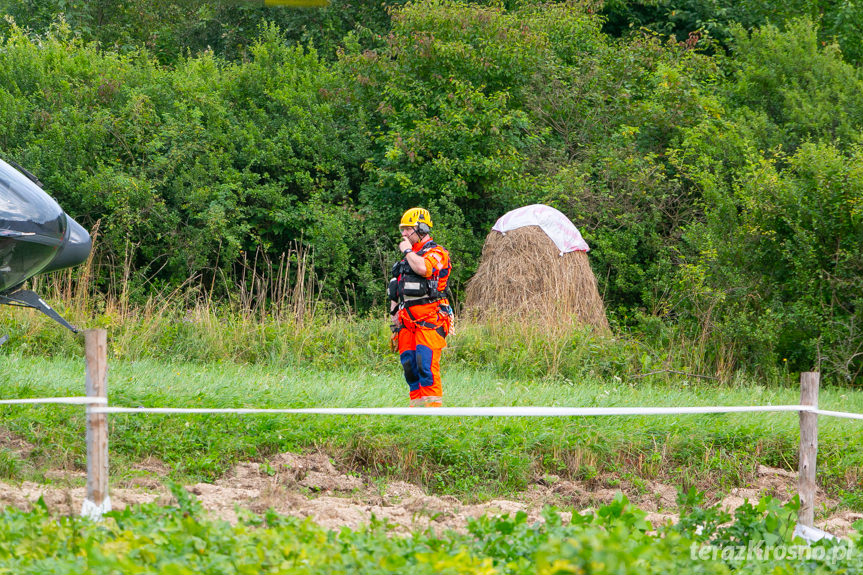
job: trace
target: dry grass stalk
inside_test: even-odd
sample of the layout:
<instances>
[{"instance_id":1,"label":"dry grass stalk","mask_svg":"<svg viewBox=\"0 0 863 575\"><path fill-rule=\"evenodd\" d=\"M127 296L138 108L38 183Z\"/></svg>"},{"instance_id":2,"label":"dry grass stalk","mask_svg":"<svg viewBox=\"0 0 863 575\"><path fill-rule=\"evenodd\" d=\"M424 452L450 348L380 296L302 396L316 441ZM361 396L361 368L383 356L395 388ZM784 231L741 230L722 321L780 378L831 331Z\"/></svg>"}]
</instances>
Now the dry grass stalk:
<instances>
[{"instance_id":1,"label":"dry grass stalk","mask_svg":"<svg viewBox=\"0 0 863 575\"><path fill-rule=\"evenodd\" d=\"M243 251L240 265L242 273L236 290L241 312L248 317L256 316L263 320L270 316L276 319L291 318L301 327L306 319L314 316L320 299L320 293L324 283L316 281L313 255L310 248L301 242L294 242L288 248L288 252L282 252L277 265L271 260L261 246L258 247L251 263L247 258L247 254Z\"/></svg>"},{"instance_id":2,"label":"dry grass stalk","mask_svg":"<svg viewBox=\"0 0 863 575\"><path fill-rule=\"evenodd\" d=\"M595 277L590 267L587 254L579 251L567 253L561 257L555 244L539 226L526 226L503 234L493 230L486 239L479 268L466 287L465 313L481 318L495 318L528 322L550 329L574 324L591 326L602 332L609 331L604 305L598 291Z\"/></svg>"}]
</instances>

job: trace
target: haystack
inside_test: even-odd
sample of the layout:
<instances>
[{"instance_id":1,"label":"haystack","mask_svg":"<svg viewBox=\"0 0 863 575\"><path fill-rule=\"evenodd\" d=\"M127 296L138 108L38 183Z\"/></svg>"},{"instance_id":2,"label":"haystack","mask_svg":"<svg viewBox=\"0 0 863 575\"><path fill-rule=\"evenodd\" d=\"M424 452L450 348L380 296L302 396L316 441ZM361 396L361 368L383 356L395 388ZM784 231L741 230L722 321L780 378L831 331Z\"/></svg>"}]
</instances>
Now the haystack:
<instances>
[{"instance_id":1,"label":"haystack","mask_svg":"<svg viewBox=\"0 0 863 575\"><path fill-rule=\"evenodd\" d=\"M486 239L479 268L467 285L464 308L467 314L485 319L494 318L520 321L550 327L574 323L591 326L602 332L609 330L604 305L597 288L597 283L588 261L588 247L575 227L561 212L547 206L535 205L514 210L499 219Z\"/></svg>"}]
</instances>

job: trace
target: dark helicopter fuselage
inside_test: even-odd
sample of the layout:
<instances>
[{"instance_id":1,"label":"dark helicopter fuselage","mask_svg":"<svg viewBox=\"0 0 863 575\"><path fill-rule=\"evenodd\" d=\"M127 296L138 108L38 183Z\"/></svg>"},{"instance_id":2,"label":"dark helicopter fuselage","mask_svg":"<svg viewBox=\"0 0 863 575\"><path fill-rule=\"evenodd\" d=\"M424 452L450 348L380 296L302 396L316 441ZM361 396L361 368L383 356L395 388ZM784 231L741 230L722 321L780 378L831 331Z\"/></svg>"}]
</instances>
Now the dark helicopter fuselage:
<instances>
[{"instance_id":1,"label":"dark helicopter fuselage","mask_svg":"<svg viewBox=\"0 0 863 575\"><path fill-rule=\"evenodd\" d=\"M26 292L19 289L26 280L38 274L70 267L84 262L90 253L91 240L87 231L64 212L57 202L41 189L34 180L4 161L0 159L0 303L38 307L16 296Z\"/></svg>"}]
</instances>

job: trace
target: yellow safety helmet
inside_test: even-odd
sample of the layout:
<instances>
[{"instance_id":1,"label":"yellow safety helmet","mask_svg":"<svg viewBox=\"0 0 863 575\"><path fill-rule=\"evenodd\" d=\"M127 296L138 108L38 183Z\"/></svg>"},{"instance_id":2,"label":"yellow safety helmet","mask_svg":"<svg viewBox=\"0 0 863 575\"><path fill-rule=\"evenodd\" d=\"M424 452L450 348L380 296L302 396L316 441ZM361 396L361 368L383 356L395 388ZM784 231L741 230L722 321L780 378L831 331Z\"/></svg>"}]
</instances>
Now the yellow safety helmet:
<instances>
[{"instance_id":1,"label":"yellow safety helmet","mask_svg":"<svg viewBox=\"0 0 863 575\"><path fill-rule=\"evenodd\" d=\"M420 234L426 234L430 233L433 224L428 210L421 208L411 208L404 213L401 219L399 226L400 228L407 227L415 227Z\"/></svg>"}]
</instances>

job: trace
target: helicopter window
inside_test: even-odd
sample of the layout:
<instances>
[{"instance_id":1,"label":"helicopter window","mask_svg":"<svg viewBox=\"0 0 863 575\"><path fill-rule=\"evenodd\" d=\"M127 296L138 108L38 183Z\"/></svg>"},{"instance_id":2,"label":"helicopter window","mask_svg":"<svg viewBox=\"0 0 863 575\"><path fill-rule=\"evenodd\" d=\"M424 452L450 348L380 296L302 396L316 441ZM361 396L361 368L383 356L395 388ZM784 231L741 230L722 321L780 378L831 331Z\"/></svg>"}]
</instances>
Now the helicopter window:
<instances>
[{"instance_id":1,"label":"helicopter window","mask_svg":"<svg viewBox=\"0 0 863 575\"><path fill-rule=\"evenodd\" d=\"M56 220L62 211L53 199L44 192L34 183L4 161L0 160L0 228L4 222L32 222L38 224L43 224Z\"/></svg>"}]
</instances>

